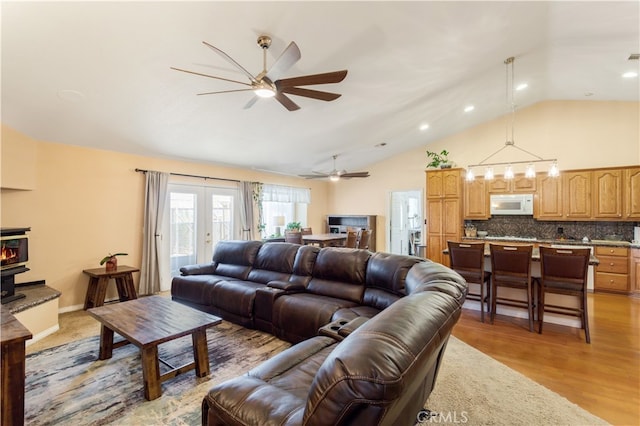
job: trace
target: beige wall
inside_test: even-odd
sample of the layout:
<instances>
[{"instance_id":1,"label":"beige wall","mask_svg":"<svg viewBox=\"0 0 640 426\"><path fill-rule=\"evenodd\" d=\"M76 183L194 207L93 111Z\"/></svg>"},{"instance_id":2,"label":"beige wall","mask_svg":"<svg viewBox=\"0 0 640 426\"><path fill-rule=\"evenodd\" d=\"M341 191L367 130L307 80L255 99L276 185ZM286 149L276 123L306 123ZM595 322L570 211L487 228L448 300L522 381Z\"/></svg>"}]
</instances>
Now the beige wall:
<instances>
[{"instance_id":1,"label":"beige wall","mask_svg":"<svg viewBox=\"0 0 640 426\"><path fill-rule=\"evenodd\" d=\"M504 145L505 120L498 119L376 164L369 168L371 178L341 181L337 184L291 178L248 170L181 161L152 158L32 140L6 127L2 127L2 168L24 172L28 190L2 189L1 223L2 227L31 226L30 272L21 275L20 281L45 279L49 285L61 291L60 308L64 309L83 304L87 281L81 270L98 266L99 260L109 251L123 251L130 254L120 261L131 265L140 265L144 176L133 169L139 168L312 188L312 203L309 207L309 225L316 229L324 229L325 214L362 214L378 216L376 243L379 251L386 251L386 227L389 192L397 190L424 190L425 150L439 151L445 148L451 152L450 158L461 167L478 162ZM545 102L517 112L515 144L540 156L558 158L561 169L569 169L640 164L640 112L638 103L622 102ZM22 144L29 149L29 155L16 158L16 146Z\"/></svg>"},{"instance_id":2,"label":"beige wall","mask_svg":"<svg viewBox=\"0 0 640 426\"><path fill-rule=\"evenodd\" d=\"M137 168L253 181L311 188L312 202L308 209L308 224L316 229L324 229L327 199L327 182L311 181L241 169L145 157L47 142L35 141L3 125L2 130L2 158L3 170L33 170L25 178L31 190L1 189L1 227L31 227L29 272L18 275L16 282L45 279L48 285L62 292L60 309L83 306L88 277L82 273L83 269L100 267L99 260L109 252L127 252L128 256L120 258L120 263L139 267L141 261L143 200L144 196L144 174L133 171ZM20 146L28 146L36 154L25 157L13 155ZM203 180L193 179L198 185ZM136 284L140 274L135 274Z\"/></svg>"},{"instance_id":3,"label":"beige wall","mask_svg":"<svg viewBox=\"0 0 640 426\"><path fill-rule=\"evenodd\" d=\"M597 102L550 101L537 104L517 112L514 133L516 145L544 158L557 158L561 170L633 165L640 164L640 104L633 102ZM459 168L478 163L502 147L505 141L505 118L500 118L460 133L393 157L369 167L371 177L367 179L353 180L330 186L329 211L336 214L359 214L378 215L376 247L380 252L386 249L387 218L389 193L393 191L425 188L425 167L427 163L426 150L439 152L446 148L450 153L449 157ZM497 162L503 161L530 160L529 156L519 157L515 148L506 148L504 154L491 159Z\"/></svg>"}]
</instances>

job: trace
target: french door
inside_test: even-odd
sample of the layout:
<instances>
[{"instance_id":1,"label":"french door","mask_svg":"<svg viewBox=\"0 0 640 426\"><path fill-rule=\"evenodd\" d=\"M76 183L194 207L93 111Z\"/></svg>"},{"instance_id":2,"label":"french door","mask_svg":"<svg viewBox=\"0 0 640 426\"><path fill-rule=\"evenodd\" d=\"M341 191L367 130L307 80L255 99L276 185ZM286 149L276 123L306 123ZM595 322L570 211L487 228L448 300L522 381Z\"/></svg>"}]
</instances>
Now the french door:
<instances>
[{"instance_id":1,"label":"french door","mask_svg":"<svg viewBox=\"0 0 640 426\"><path fill-rule=\"evenodd\" d=\"M171 277L180 275L180 267L187 265L210 262L213 254L214 247L219 241L239 238L238 227L238 191L234 188L207 187L179 184L169 184L167 227L169 237L163 241L167 246L165 253L169 253L169 264Z\"/></svg>"}]
</instances>

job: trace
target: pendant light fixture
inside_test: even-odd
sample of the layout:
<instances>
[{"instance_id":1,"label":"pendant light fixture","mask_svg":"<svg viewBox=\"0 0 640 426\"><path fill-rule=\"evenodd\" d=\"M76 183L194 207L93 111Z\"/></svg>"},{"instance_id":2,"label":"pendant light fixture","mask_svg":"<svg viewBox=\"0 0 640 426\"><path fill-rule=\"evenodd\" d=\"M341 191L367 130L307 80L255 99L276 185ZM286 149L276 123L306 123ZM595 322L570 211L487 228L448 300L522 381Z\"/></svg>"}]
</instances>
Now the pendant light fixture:
<instances>
[{"instance_id":1,"label":"pendant light fixture","mask_svg":"<svg viewBox=\"0 0 640 426\"><path fill-rule=\"evenodd\" d=\"M466 180L471 181L475 179L474 168L484 168L484 179L489 180L494 179L494 167L504 167L504 173L503 177L506 179L513 179L515 175L513 165L527 164L525 171L525 177L532 178L536 176L535 163L551 163L548 173L549 176L555 177L559 176L559 171L557 165L557 159L545 159L515 145L514 137L515 113L516 104L514 98L514 67L515 57L509 57L504 62L506 69L506 97L507 109L510 114L510 119L506 120L505 142L504 146L477 164L472 164L467 167ZM505 162L495 162L489 163L488 160L507 148L514 148L534 158L530 160Z\"/></svg>"}]
</instances>

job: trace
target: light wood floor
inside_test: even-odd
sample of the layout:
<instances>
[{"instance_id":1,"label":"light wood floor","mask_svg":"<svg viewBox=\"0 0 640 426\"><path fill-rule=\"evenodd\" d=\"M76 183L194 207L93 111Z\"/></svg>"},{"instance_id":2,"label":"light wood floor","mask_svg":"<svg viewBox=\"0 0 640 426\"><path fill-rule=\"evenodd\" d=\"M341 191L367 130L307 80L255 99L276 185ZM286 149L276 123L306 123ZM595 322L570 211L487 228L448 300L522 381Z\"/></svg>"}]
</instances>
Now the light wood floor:
<instances>
[{"instance_id":1,"label":"light wood floor","mask_svg":"<svg viewBox=\"0 0 640 426\"><path fill-rule=\"evenodd\" d=\"M589 295L589 309L592 344L585 344L583 331L572 328L546 324L542 335L529 332L526 320L498 316L494 325L480 323L479 311L465 310L453 333L456 337L561 395L590 412L615 425L640 426L640 299L598 293ZM99 323L82 311L60 314L60 331L27 347L27 354L78 339L99 334Z\"/></svg>"},{"instance_id":2,"label":"light wood floor","mask_svg":"<svg viewBox=\"0 0 640 426\"><path fill-rule=\"evenodd\" d=\"M527 320L498 316L492 326L485 317L486 324L481 323L479 311L465 310L453 333L456 337L571 401L614 425L640 425L640 300L624 296L598 293L589 295L589 309L591 344L585 344L583 330L545 323L543 334L533 333L529 333Z\"/></svg>"}]
</instances>

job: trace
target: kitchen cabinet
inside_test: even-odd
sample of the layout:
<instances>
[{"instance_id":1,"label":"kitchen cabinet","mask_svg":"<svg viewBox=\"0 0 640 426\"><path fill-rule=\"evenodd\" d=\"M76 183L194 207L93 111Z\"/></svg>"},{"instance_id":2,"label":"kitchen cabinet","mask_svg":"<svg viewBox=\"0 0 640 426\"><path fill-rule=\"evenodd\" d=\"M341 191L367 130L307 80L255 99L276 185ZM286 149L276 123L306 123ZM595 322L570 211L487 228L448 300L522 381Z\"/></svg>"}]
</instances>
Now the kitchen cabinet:
<instances>
[{"instance_id":1,"label":"kitchen cabinet","mask_svg":"<svg viewBox=\"0 0 640 426\"><path fill-rule=\"evenodd\" d=\"M427 203L426 209L427 215L427 257L436 262L448 265L448 256L444 256L442 251L447 247L447 240L460 241L462 230L462 196L463 190L461 169L443 169L443 170L426 171Z\"/></svg>"},{"instance_id":2,"label":"kitchen cabinet","mask_svg":"<svg viewBox=\"0 0 640 426\"><path fill-rule=\"evenodd\" d=\"M594 201L593 206L593 218L599 218L619 219L622 217L623 205L623 176L624 174L622 169L605 169L603 170L596 170L592 172Z\"/></svg>"},{"instance_id":3,"label":"kitchen cabinet","mask_svg":"<svg viewBox=\"0 0 640 426\"><path fill-rule=\"evenodd\" d=\"M640 297L640 249L638 248L631 249L630 262L630 280L631 294L636 297Z\"/></svg>"},{"instance_id":4,"label":"kitchen cabinet","mask_svg":"<svg viewBox=\"0 0 640 426\"><path fill-rule=\"evenodd\" d=\"M563 207L562 178L549 176L546 174L538 174L537 179L537 191L534 197L534 218L541 220L562 220L564 212Z\"/></svg>"},{"instance_id":5,"label":"kitchen cabinet","mask_svg":"<svg viewBox=\"0 0 640 426\"><path fill-rule=\"evenodd\" d=\"M566 172L562 174L563 198L563 207L565 215L564 217L568 219L592 219L592 204L591 200L592 180L592 175L590 171L576 171L574 172Z\"/></svg>"},{"instance_id":6,"label":"kitchen cabinet","mask_svg":"<svg viewBox=\"0 0 640 426\"><path fill-rule=\"evenodd\" d=\"M504 193L536 193L536 178L528 178L521 174L522 175L517 175L512 179L506 179L503 177L496 177L486 183L487 192L495 194Z\"/></svg>"},{"instance_id":7,"label":"kitchen cabinet","mask_svg":"<svg viewBox=\"0 0 640 426\"><path fill-rule=\"evenodd\" d=\"M623 247L595 246L595 255L598 259L600 263L595 267L595 274L594 291L600 291L622 293L629 293L629 248Z\"/></svg>"},{"instance_id":8,"label":"kitchen cabinet","mask_svg":"<svg viewBox=\"0 0 640 426\"><path fill-rule=\"evenodd\" d=\"M487 190L486 189L486 181L482 178L477 178L472 181L465 181L464 186L464 219L474 220L481 220L488 219L490 215Z\"/></svg>"},{"instance_id":9,"label":"kitchen cabinet","mask_svg":"<svg viewBox=\"0 0 640 426\"><path fill-rule=\"evenodd\" d=\"M633 167L624 169L624 198L625 202L624 209L624 218L627 220L633 219L640 220L640 167Z\"/></svg>"}]
</instances>

